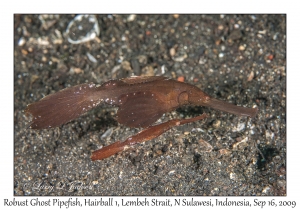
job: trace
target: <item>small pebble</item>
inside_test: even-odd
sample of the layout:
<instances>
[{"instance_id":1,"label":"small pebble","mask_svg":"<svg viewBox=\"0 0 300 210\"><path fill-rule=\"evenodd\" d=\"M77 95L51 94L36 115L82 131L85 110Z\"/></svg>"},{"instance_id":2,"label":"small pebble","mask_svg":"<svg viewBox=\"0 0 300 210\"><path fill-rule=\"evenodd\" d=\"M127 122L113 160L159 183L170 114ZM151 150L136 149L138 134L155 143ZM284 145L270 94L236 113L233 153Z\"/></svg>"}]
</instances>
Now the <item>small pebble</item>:
<instances>
[{"instance_id":1,"label":"small pebble","mask_svg":"<svg viewBox=\"0 0 300 210\"><path fill-rule=\"evenodd\" d=\"M177 79L177 81L182 82L184 82L185 78L183 76L179 76Z\"/></svg>"},{"instance_id":2,"label":"small pebble","mask_svg":"<svg viewBox=\"0 0 300 210\"><path fill-rule=\"evenodd\" d=\"M240 45L239 48L240 51L244 51L245 50L245 46L244 45Z\"/></svg>"},{"instance_id":3,"label":"small pebble","mask_svg":"<svg viewBox=\"0 0 300 210\"><path fill-rule=\"evenodd\" d=\"M268 61L269 60L273 60L274 56L274 55L271 54L267 56Z\"/></svg>"},{"instance_id":4,"label":"small pebble","mask_svg":"<svg viewBox=\"0 0 300 210\"><path fill-rule=\"evenodd\" d=\"M134 14L132 14L128 16L127 21L130 22L134 21L136 17L136 15Z\"/></svg>"},{"instance_id":5,"label":"small pebble","mask_svg":"<svg viewBox=\"0 0 300 210\"><path fill-rule=\"evenodd\" d=\"M94 63L97 63L97 59L92 55L88 52L86 54L89 60Z\"/></svg>"},{"instance_id":6,"label":"small pebble","mask_svg":"<svg viewBox=\"0 0 300 210\"><path fill-rule=\"evenodd\" d=\"M172 16L176 19L179 18L179 14L175 14Z\"/></svg>"},{"instance_id":7,"label":"small pebble","mask_svg":"<svg viewBox=\"0 0 300 210\"><path fill-rule=\"evenodd\" d=\"M18 46L23 46L26 42L25 38L21 37L18 42Z\"/></svg>"},{"instance_id":8,"label":"small pebble","mask_svg":"<svg viewBox=\"0 0 300 210\"><path fill-rule=\"evenodd\" d=\"M254 76L254 72L252 70L248 76L247 80L248 82L253 80Z\"/></svg>"},{"instance_id":9,"label":"small pebble","mask_svg":"<svg viewBox=\"0 0 300 210\"><path fill-rule=\"evenodd\" d=\"M172 48L169 50L171 57L174 57L176 53L176 50L173 48Z\"/></svg>"}]
</instances>

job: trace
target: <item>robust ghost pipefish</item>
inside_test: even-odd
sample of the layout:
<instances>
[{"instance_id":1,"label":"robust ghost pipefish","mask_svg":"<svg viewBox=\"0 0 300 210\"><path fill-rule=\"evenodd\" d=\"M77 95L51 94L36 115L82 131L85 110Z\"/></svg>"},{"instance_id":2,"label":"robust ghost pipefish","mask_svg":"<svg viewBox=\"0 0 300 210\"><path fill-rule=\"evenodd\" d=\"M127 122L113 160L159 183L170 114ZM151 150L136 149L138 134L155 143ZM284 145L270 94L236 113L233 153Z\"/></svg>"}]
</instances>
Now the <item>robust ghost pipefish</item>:
<instances>
[{"instance_id":1,"label":"robust ghost pipefish","mask_svg":"<svg viewBox=\"0 0 300 210\"><path fill-rule=\"evenodd\" d=\"M25 112L32 115L32 120L30 123L30 128L35 129L45 129L59 126L68 122L78 117L84 113L96 107L102 102L119 107L116 118L118 122L126 126L133 127L141 127L146 129L133 136L128 138L124 141L118 141L110 145L93 152L91 158L93 160L101 160L126 149L137 143L150 140L160 135L173 127L203 119L207 117L206 113L190 119L180 119L171 120L161 124L153 125L164 113L172 111L182 106L187 105L205 106L240 116L254 117L257 114L258 108L249 108L237 106L211 97L195 86L187 83L180 82L161 76L142 76L140 77L133 77L117 80L111 80L101 85L89 84L83 84L67 88L43 98L39 101L28 105Z\"/></svg>"}]
</instances>

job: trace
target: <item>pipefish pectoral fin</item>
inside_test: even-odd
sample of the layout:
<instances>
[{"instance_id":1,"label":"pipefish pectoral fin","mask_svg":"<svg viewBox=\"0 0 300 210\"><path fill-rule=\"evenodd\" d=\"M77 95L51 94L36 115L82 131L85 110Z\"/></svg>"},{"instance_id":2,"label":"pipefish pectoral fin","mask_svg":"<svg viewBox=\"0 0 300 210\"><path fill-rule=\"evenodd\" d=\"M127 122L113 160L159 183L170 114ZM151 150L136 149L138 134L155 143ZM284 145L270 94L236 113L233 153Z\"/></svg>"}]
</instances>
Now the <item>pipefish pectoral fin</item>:
<instances>
[{"instance_id":1,"label":"pipefish pectoral fin","mask_svg":"<svg viewBox=\"0 0 300 210\"><path fill-rule=\"evenodd\" d=\"M117 115L117 121L120 123L130 127L147 127L151 125L155 122L167 111L165 108L164 104L155 93L146 91L147 92L136 92L128 94L124 94L120 96L121 103L118 110Z\"/></svg>"}]
</instances>

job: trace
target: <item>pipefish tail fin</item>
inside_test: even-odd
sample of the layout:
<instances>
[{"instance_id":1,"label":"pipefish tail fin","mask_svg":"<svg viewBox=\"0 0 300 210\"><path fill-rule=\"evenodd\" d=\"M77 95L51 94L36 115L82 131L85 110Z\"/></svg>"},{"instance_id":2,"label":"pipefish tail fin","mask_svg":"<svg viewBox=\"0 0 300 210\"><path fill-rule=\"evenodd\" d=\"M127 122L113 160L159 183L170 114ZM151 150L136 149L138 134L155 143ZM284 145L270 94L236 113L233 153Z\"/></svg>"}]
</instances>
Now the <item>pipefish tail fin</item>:
<instances>
[{"instance_id":1,"label":"pipefish tail fin","mask_svg":"<svg viewBox=\"0 0 300 210\"><path fill-rule=\"evenodd\" d=\"M95 107L101 102L97 88L95 84L89 83L91 84L83 84L68 88L66 88L60 91L45 97L39 101L28 105L24 112L28 115L29 113L32 117L32 121L30 123L30 128L35 129L43 129L47 128L56 127L66 123L76 118Z\"/></svg>"}]
</instances>

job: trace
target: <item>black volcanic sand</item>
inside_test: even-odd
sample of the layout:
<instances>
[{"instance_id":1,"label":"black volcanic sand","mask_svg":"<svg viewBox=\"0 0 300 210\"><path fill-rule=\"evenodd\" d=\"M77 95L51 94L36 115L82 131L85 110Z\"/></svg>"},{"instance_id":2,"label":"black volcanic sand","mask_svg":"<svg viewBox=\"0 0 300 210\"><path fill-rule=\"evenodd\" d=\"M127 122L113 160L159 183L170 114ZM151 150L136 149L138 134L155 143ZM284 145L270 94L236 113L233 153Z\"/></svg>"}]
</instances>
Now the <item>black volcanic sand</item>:
<instances>
[{"instance_id":1,"label":"black volcanic sand","mask_svg":"<svg viewBox=\"0 0 300 210\"><path fill-rule=\"evenodd\" d=\"M75 15L44 16L34 15L16 15L14 25L14 195L190 195L249 196L256 195L281 196L286 195L286 15L136 15L97 15L101 34L94 40L80 44L70 44L67 39L66 28ZM90 158L91 152L101 147L126 138L137 133L140 129L132 129L117 123L115 117L117 108L105 104L73 121L57 128L46 130L32 130L27 127L31 117L25 116L23 111L27 105L64 88L86 82L102 83L112 79L127 77L133 75L162 75L176 79L184 77L185 81L195 85L214 97L239 105L248 107L259 106L259 114L247 123L247 118L240 117L204 107L184 107L163 116L159 122L177 118L188 118L197 116L204 112L210 115L208 119L174 128L155 139L101 161L92 162ZM266 158L264 162L256 145Z\"/></svg>"}]
</instances>

